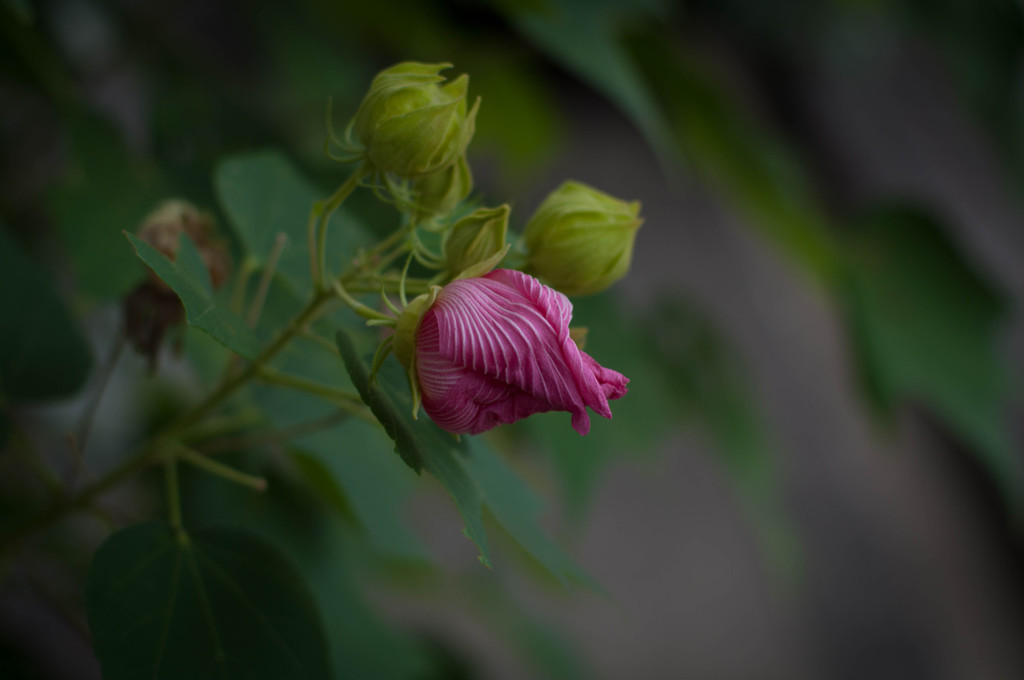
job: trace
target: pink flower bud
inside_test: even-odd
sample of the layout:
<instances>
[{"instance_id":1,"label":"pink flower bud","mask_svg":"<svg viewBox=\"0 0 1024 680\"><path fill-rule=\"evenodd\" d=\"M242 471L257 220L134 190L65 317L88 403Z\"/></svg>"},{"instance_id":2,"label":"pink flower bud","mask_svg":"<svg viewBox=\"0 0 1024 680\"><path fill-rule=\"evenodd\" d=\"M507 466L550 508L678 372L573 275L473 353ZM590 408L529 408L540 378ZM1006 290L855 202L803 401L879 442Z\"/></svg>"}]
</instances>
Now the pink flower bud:
<instances>
[{"instance_id":1,"label":"pink flower bud","mask_svg":"<svg viewBox=\"0 0 1024 680\"><path fill-rule=\"evenodd\" d=\"M587 407L605 418L612 418L608 401L625 395L628 378L602 366L576 346L568 331L573 307L565 296L518 271L498 269L482 277L457 280L435 292L436 298L421 312L415 330L415 358L410 364L426 412L439 426L452 432L476 434L542 412L561 410L572 414L572 427L582 435L589 431L590 423Z\"/></svg>"}]
</instances>

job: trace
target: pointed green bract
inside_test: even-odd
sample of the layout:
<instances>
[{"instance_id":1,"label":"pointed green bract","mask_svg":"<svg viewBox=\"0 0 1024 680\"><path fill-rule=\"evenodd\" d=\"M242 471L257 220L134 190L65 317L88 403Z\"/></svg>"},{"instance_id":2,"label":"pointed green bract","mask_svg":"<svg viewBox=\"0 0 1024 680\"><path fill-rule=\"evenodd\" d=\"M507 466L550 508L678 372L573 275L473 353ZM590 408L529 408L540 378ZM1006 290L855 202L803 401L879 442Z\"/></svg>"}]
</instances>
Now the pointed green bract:
<instances>
[{"instance_id":1,"label":"pointed green bract","mask_svg":"<svg viewBox=\"0 0 1024 680\"><path fill-rule=\"evenodd\" d=\"M97 551L87 577L86 602L94 645L107 680L175 680L182 678L327 680L331 677L320 615L304 581L282 553L258 538L232 529L204 529L188 533L161 522L134 525L111 536Z\"/></svg>"}]
</instances>

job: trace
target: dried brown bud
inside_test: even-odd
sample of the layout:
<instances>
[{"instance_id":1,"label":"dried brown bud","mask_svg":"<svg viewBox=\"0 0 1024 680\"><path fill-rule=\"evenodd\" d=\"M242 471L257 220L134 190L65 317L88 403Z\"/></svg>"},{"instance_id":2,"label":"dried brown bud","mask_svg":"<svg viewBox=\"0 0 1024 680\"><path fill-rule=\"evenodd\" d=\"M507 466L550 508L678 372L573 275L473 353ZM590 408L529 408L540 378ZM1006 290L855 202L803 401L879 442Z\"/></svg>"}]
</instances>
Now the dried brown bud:
<instances>
[{"instance_id":1,"label":"dried brown bud","mask_svg":"<svg viewBox=\"0 0 1024 680\"><path fill-rule=\"evenodd\" d=\"M147 217L138 231L138 236L173 261L177 258L181 233L186 233L196 246L208 270L213 287L217 289L226 281L231 268L230 257L223 241L216 236L213 218L209 213L201 212L190 203L180 200L168 200ZM153 282L164 290L169 290L168 286L152 272L150 272Z\"/></svg>"}]
</instances>

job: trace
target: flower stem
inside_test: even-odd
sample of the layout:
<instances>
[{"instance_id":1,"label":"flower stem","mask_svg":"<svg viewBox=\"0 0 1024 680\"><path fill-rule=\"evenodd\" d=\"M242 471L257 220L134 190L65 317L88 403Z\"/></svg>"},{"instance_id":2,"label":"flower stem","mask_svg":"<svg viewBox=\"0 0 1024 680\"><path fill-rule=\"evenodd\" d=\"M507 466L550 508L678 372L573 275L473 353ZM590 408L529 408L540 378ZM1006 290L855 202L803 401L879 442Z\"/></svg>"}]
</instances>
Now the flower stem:
<instances>
[{"instance_id":1,"label":"flower stem","mask_svg":"<svg viewBox=\"0 0 1024 680\"><path fill-rule=\"evenodd\" d=\"M260 317L275 272L281 255L288 239L284 232L277 233L271 252L263 269L256 293L251 303L247 318L248 327L255 327Z\"/></svg>"},{"instance_id":2,"label":"flower stem","mask_svg":"<svg viewBox=\"0 0 1024 680\"><path fill-rule=\"evenodd\" d=\"M197 448L200 452L208 456L226 452L236 451L285 442L337 425L349 418L351 414L344 410L339 410L329 415L313 420L299 423L278 429L249 435L227 436L200 443Z\"/></svg>"},{"instance_id":3,"label":"flower stem","mask_svg":"<svg viewBox=\"0 0 1024 680\"><path fill-rule=\"evenodd\" d=\"M319 277L313 279L321 289L327 286L328 275L326 267L326 252L327 234L330 220L334 213L359 184L366 171L365 167L360 167L350 175L348 179L329 197L322 207L322 211L319 216L320 228L316 249Z\"/></svg>"},{"instance_id":4,"label":"flower stem","mask_svg":"<svg viewBox=\"0 0 1024 680\"><path fill-rule=\"evenodd\" d=\"M15 525L4 534L0 543L0 553L12 550L28 537L71 513L88 507L99 497L110 489L155 463L157 459L158 448L155 439L152 444L143 449L139 454L124 461L105 476L87 487L76 496L67 496L52 505L46 510Z\"/></svg>"},{"instance_id":5,"label":"flower stem","mask_svg":"<svg viewBox=\"0 0 1024 680\"><path fill-rule=\"evenodd\" d=\"M266 382L278 386L292 389L314 395L341 408L358 417L376 423L375 419L368 411L358 394L320 384L314 381L280 372L264 367L260 372L260 378Z\"/></svg>"},{"instance_id":6,"label":"flower stem","mask_svg":"<svg viewBox=\"0 0 1024 680\"><path fill-rule=\"evenodd\" d=\"M263 352L240 372L229 378L213 393L204 401L175 420L164 434L164 438L170 438L178 435L200 419L230 396L239 387L260 373L262 367L281 351L286 345L310 323L316 319L321 309L334 296L328 291L318 291L304 308Z\"/></svg>"},{"instance_id":7,"label":"flower stem","mask_svg":"<svg viewBox=\"0 0 1024 680\"><path fill-rule=\"evenodd\" d=\"M331 282L332 284L334 293L360 316L366 319L373 320L382 321L386 323L393 322L395 318L373 309L351 297L345 289L340 280L335 280Z\"/></svg>"},{"instance_id":8,"label":"flower stem","mask_svg":"<svg viewBox=\"0 0 1024 680\"><path fill-rule=\"evenodd\" d=\"M84 457L87 441L93 425L100 402L104 395L110 379L113 374L119 359L128 339L127 331L123 328L119 331L113 350L97 376L98 381L95 394L84 411L79 423L78 432L74 439L74 446L79 457Z\"/></svg>"},{"instance_id":9,"label":"flower stem","mask_svg":"<svg viewBox=\"0 0 1024 680\"><path fill-rule=\"evenodd\" d=\"M307 304L269 346L241 372L225 380L220 387L199 404L185 412L171 423L135 455L126 459L103 477L76 494L63 497L38 514L13 525L0 538L0 553L12 550L29 536L72 513L90 506L98 497L127 479L158 462L166 449L168 443L181 435L229 397L240 387L258 374L263 366L283 349L293 337L300 333L309 323L316 319L321 310L334 296L328 291L317 291Z\"/></svg>"},{"instance_id":10,"label":"flower stem","mask_svg":"<svg viewBox=\"0 0 1024 680\"><path fill-rule=\"evenodd\" d=\"M346 289L348 293L380 293L383 287L383 292L397 294L401 291L401 283L399 279L385 278L382 282L374 284L357 283L349 285ZM407 295L417 295L428 291L435 282L433 279L411 278L407 278L405 282L405 290Z\"/></svg>"},{"instance_id":11,"label":"flower stem","mask_svg":"<svg viewBox=\"0 0 1024 680\"><path fill-rule=\"evenodd\" d=\"M166 500L168 505L169 519L172 526L177 529L183 528L179 481L176 458L172 456L168 456L165 461L166 495Z\"/></svg>"},{"instance_id":12,"label":"flower stem","mask_svg":"<svg viewBox=\"0 0 1024 680\"><path fill-rule=\"evenodd\" d=\"M264 478L248 474L235 469L201 454L187 447L180 446L175 449L175 456L183 461L191 464L204 471L232 482L249 488L259 492L265 491L267 487L267 482ZM169 463L173 466L177 463Z\"/></svg>"},{"instance_id":13,"label":"flower stem","mask_svg":"<svg viewBox=\"0 0 1024 680\"><path fill-rule=\"evenodd\" d=\"M323 385L317 382L264 367L260 372L260 378L266 382L283 387L286 387L306 392L323 398L328 401L337 402L343 402L351 404L363 404L359 396L355 393Z\"/></svg>"},{"instance_id":14,"label":"flower stem","mask_svg":"<svg viewBox=\"0 0 1024 680\"><path fill-rule=\"evenodd\" d=\"M335 343L323 337L311 330L304 331L300 337L315 344L324 349L336 357L339 356L339 351Z\"/></svg>"}]
</instances>

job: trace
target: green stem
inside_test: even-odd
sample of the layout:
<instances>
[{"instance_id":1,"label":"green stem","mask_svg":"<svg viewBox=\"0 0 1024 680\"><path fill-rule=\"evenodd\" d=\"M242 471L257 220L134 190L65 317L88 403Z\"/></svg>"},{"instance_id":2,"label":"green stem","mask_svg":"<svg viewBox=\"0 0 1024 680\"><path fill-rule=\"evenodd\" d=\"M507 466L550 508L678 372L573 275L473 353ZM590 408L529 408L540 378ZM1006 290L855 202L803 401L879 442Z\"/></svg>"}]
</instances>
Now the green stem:
<instances>
[{"instance_id":1,"label":"green stem","mask_svg":"<svg viewBox=\"0 0 1024 680\"><path fill-rule=\"evenodd\" d=\"M359 315L365 319L380 321L387 323L396 321L393 317L373 309L351 297L339 280L332 281L333 291L336 295Z\"/></svg>"},{"instance_id":2,"label":"green stem","mask_svg":"<svg viewBox=\"0 0 1024 680\"><path fill-rule=\"evenodd\" d=\"M168 456L165 461L166 493L170 524L177 529L181 529L183 525L179 482L176 457Z\"/></svg>"},{"instance_id":3,"label":"green stem","mask_svg":"<svg viewBox=\"0 0 1024 680\"><path fill-rule=\"evenodd\" d=\"M243 311L249 278L256 269L258 264L250 257L246 257L243 261L233 282L232 287L230 305L231 310L239 314Z\"/></svg>"},{"instance_id":4,"label":"green stem","mask_svg":"<svg viewBox=\"0 0 1024 680\"><path fill-rule=\"evenodd\" d=\"M260 371L260 378L266 382L275 385L307 393L316 396L341 408L360 418L372 418L358 394L320 384L314 381L265 368Z\"/></svg>"},{"instance_id":5,"label":"green stem","mask_svg":"<svg viewBox=\"0 0 1024 680\"><path fill-rule=\"evenodd\" d=\"M410 232L410 227L406 225L396 230L382 241L377 244L367 252L367 256L372 257L380 254L388 249L401 243Z\"/></svg>"},{"instance_id":6,"label":"green stem","mask_svg":"<svg viewBox=\"0 0 1024 680\"><path fill-rule=\"evenodd\" d=\"M12 550L28 537L71 513L88 507L99 497L110 489L155 463L159 449L155 438L152 443L135 456L124 461L101 479L90 485L77 495L65 497L52 505L45 511L14 526L7 531L0 542L0 553Z\"/></svg>"},{"instance_id":7,"label":"green stem","mask_svg":"<svg viewBox=\"0 0 1024 680\"><path fill-rule=\"evenodd\" d=\"M51 496L59 496L66 492L61 481L49 466L42 459L38 451L20 429L12 421L9 437L13 450L17 451L39 477Z\"/></svg>"},{"instance_id":8,"label":"green stem","mask_svg":"<svg viewBox=\"0 0 1024 680\"><path fill-rule=\"evenodd\" d=\"M326 250L327 234L330 220L334 213L359 184L366 171L364 167L360 167L328 198L323 207L323 211L319 219L321 224L317 244L317 259L319 263L319 285L322 289L327 286L328 273L326 267Z\"/></svg>"},{"instance_id":9,"label":"green stem","mask_svg":"<svg viewBox=\"0 0 1024 680\"><path fill-rule=\"evenodd\" d=\"M183 461L191 464L204 471L232 482L260 492L265 491L268 483L264 478L244 473L212 459L184 446L178 446L175 451L175 455Z\"/></svg>"},{"instance_id":10,"label":"green stem","mask_svg":"<svg viewBox=\"0 0 1024 680\"><path fill-rule=\"evenodd\" d=\"M247 324L253 329L258 322L275 272L281 255L287 242L287 235L283 232L278 232L271 251L263 270L258 286L247 316Z\"/></svg>"},{"instance_id":11,"label":"green stem","mask_svg":"<svg viewBox=\"0 0 1024 680\"><path fill-rule=\"evenodd\" d=\"M310 301L267 348L241 372L225 380L219 388L198 405L181 415L137 454L125 460L102 478L88 486L77 495L62 498L42 512L15 525L6 531L0 539L0 553L13 549L34 533L72 513L88 507L105 492L150 466L158 462L167 443L182 434L230 396L241 386L258 374L263 366L286 346L289 341L315 319L324 305L332 299L332 293L319 290Z\"/></svg>"},{"instance_id":12,"label":"green stem","mask_svg":"<svg viewBox=\"0 0 1024 680\"><path fill-rule=\"evenodd\" d=\"M264 424L267 420L265 414L255 406L247 407L204 419L181 434L178 439L183 442L190 445L194 443L238 432L257 425Z\"/></svg>"},{"instance_id":13,"label":"green stem","mask_svg":"<svg viewBox=\"0 0 1024 680\"><path fill-rule=\"evenodd\" d=\"M315 201L311 207L307 223L307 239L309 255L309 262L312 284L316 288L320 279L318 268L318 263L316 249L317 224L322 213L323 205L321 201Z\"/></svg>"},{"instance_id":14,"label":"green stem","mask_svg":"<svg viewBox=\"0 0 1024 680\"><path fill-rule=\"evenodd\" d=\"M393 262L410 251L414 246L407 241L398 244L389 252L384 255L381 255L375 264L377 271L381 271L388 267Z\"/></svg>"},{"instance_id":15,"label":"green stem","mask_svg":"<svg viewBox=\"0 0 1024 680\"><path fill-rule=\"evenodd\" d=\"M337 345L333 342L323 337L311 330L302 333L300 337L309 341L319 346L329 352L336 357L339 356L339 351Z\"/></svg>"},{"instance_id":16,"label":"green stem","mask_svg":"<svg viewBox=\"0 0 1024 680\"><path fill-rule=\"evenodd\" d=\"M299 423L276 430L249 435L228 436L204 442L198 446L200 452L208 456L226 452L237 451L274 444L286 442L336 425L349 418L351 414L342 409L323 418Z\"/></svg>"},{"instance_id":17,"label":"green stem","mask_svg":"<svg viewBox=\"0 0 1024 680\"><path fill-rule=\"evenodd\" d=\"M92 428L99 405L104 395L110 379L128 339L126 330L122 329L118 334L114 349L98 374L98 383L95 394L84 411L79 424L78 432L74 445L80 458L84 457L87 441Z\"/></svg>"},{"instance_id":18,"label":"green stem","mask_svg":"<svg viewBox=\"0 0 1024 680\"><path fill-rule=\"evenodd\" d=\"M405 290L407 294L414 295L423 293L428 291L435 283L433 279L418 279L407 278L405 284ZM381 290L381 282L374 283L357 283L349 285L346 289L349 293L379 293ZM383 282L383 292L396 294L400 293L401 283L398 279L385 279Z\"/></svg>"},{"instance_id":19,"label":"green stem","mask_svg":"<svg viewBox=\"0 0 1024 680\"><path fill-rule=\"evenodd\" d=\"M286 346L291 339L298 334L310 323L315 320L323 306L333 298L330 291L317 291L311 300L266 349L243 370L227 380L203 402L180 417L170 425L163 438L172 438L178 435L200 419L230 396L238 388L260 373L263 367Z\"/></svg>"}]
</instances>

